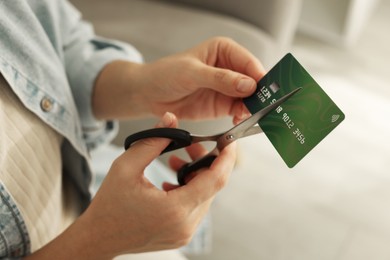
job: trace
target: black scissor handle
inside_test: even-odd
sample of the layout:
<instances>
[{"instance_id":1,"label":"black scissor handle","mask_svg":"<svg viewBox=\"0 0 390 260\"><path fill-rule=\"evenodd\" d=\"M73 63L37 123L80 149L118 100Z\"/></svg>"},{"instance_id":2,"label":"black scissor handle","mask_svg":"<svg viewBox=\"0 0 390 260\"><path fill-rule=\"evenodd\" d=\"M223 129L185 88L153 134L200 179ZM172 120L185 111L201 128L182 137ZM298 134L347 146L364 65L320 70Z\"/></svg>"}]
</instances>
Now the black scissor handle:
<instances>
[{"instance_id":1,"label":"black scissor handle","mask_svg":"<svg viewBox=\"0 0 390 260\"><path fill-rule=\"evenodd\" d=\"M155 129L150 129L138 132L134 134L128 136L125 141L124 145L125 151L132 145L136 142L142 139L155 137L168 138L172 140L170 144L160 153L162 154L171 151L189 146L192 142L192 137L190 133L184 130L175 128L153 128Z\"/></svg>"},{"instance_id":2,"label":"black scissor handle","mask_svg":"<svg viewBox=\"0 0 390 260\"><path fill-rule=\"evenodd\" d=\"M177 173L178 183L182 186L186 184L186 178L189 174L198 170L202 168L205 168L211 166L211 165L216 158L218 156L214 155L205 155L207 156L201 158L200 160L192 162L193 163L188 163L182 166Z\"/></svg>"}]
</instances>

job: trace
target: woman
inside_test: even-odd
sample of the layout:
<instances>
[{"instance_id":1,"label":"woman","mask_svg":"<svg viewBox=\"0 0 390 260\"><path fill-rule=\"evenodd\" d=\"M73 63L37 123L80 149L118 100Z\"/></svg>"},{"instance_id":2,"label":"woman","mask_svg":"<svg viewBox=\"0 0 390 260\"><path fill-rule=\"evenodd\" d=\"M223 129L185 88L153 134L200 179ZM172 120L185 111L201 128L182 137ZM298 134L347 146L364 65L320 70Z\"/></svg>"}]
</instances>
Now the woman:
<instances>
[{"instance_id":1,"label":"woman","mask_svg":"<svg viewBox=\"0 0 390 260\"><path fill-rule=\"evenodd\" d=\"M166 183L163 190L158 190L143 177L144 168L168 145L169 140L156 138L138 142L114 161L100 189L91 201L89 190L91 175L88 163L89 150L110 139L116 123L111 120L153 115L163 117L157 127L177 127L177 119L199 119L230 115L236 123L248 116L241 99L255 92L256 82L265 74L261 64L246 50L230 39L214 38L187 51L147 64L141 64L139 54L129 45L95 36L90 26L82 20L80 14L65 0L17 0L0 2L0 71L1 75L0 120L0 258L25 257L29 259L110 259L119 255L178 248L189 242L199 222L207 211L216 193L225 185L235 160L235 149L233 144L224 149L209 169L201 169L183 188ZM199 145L193 145L187 151L193 160L207 152ZM186 163L175 156L169 161L174 171Z\"/></svg>"}]
</instances>

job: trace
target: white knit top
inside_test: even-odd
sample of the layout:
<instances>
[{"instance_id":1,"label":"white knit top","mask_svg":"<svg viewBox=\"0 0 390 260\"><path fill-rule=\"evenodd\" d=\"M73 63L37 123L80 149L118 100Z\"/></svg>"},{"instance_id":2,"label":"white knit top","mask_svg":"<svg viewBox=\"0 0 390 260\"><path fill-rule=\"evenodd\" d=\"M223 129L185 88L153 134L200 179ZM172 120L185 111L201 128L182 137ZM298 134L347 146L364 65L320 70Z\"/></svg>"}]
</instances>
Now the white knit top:
<instances>
[{"instance_id":1,"label":"white knit top","mask_svg":"<svg viewBox=\"0 0 390 260\"><path fill-rule=\"evenodd\" d=\"M27 227L31 243L31 252L35 251L50 241L66 228L78 214L73 188L62 176L61 151L62 137L49 127L34 114L25 108L0 74L0 179L21 213Z\"/></svg>"}]
</instances>

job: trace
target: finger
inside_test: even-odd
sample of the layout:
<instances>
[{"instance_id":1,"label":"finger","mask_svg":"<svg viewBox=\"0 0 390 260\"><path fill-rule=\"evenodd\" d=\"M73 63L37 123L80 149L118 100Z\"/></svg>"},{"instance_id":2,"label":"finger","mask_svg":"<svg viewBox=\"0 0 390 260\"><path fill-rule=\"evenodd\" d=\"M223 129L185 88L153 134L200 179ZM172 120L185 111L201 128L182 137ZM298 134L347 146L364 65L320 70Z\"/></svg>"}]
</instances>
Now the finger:
<instances>
[{"instance_id":1,"label":"finger","mask_svg":"<svg viewBox=\"0 0 390 260\"><path fill-rule=\"evenodd\" d=\"M233 104L231 114L229 115L233 116L233 124L236 125L240 123L251 116L251 114L242 101L237 101Z\"/></svg>"},{"instance_id":2,"label":"finger","mask_svg":"<svg viewBox=\"0 0 390 260\"><path fill-rule=\"evenodd\" d=\"M190 157L193 161L198 159L202 157L208 153L208 152L202 145L198 143L195 143L188 147L186 147L186 149ZM171 168L172 169L177 172L184 164L189 163L174 155L172 155L169 159L169 164Z\"/></svg>"},{"instance_id":3,"label":"finger","mask_svg":"<svg viewBox=\"0 0 390 260\"><path fill-rule=\"evenodd\" d=\"M194 203L193 206L196 206L205 202L209 200L214 197L217 192L223 187L224 187L233 168L235 163L236 157L236 145L237 144L233 143L228 146L224 148L220 154L215 160L208 170L206 169L198 171L196 176L184 186L179 189L174 190L173 192L181 192L180 196L188 203Z\"/></svg>"},{"instance_id":4,"label":"finger","mask_svg":"<svg viewBox=\"0 0 390 260\"><path fill-rule=\"evenodd\" d=\"M208 152L201 144L197 143L196 143L186 148L186 149L192 161L199 159L207 154ZM176 172L179 172L185 164L189 163L185 161L174 155L169 158L169 164L172 170ZM189 181L196 175L198 171L195 171L185 175L185 181L186 183Z\"/></svg>"},{"instance_id":5,"label":"finger","mask_svg":"<svg viewBox=\"0 0 390 260\"><path fill-rule=\"evenodd\" d=\"M203 185L208 184L211 192L210 196L218 191L225 185L228 178L234 167L236 160L236 143L234 142L229 145L223 149L211 165L209 169L203 173L199 174L199 180L195 185Z\"/></svg>"},{"instance_id":6,"label":"finger","mask_svg":"<svg viewBox=\"0 0 390 260\"><path fill-rule=\"evenodd\" d=\"M192 160L196 160L202 157L208 153L208 152L204 147L204 146L199 143L195 143L190 146L186 147L186 150Z\"/></svg>"},{"instance_id":7,"label":"finger","mask_svg":"<svg viewBox=\"0 0 390 260\"><path fill-rule=\"evenodd\" d=\"M182 168L184 166L189 163L175 156L172 156L169 161L170 166L172 170L176 171L174 172L179 172ZM195 177L198 172L205 169L202 168L196 171L187 173L185 176L185 183L187 183L194 177ZM208 168L204 168L206 169Z\"/></svg>"},{"instance_id":8,"label":"finger","mask_svg":"<svg viewBox=\"0 0 390 260\"><path fill-rule=\"evenodd\" d=\"M207 86L228 96L236 96L241 97L249 95L254 92L256 83L265 75L265 71L259 60L245 48L233 40L225 37L216 37L204 43L199 49L201 50L208 49L207 55L201 55L206 58L205 60L206 67L217 67L213 70L207 69L205 70L209 72L206 78L207 81L214 84Z\"/></svg>"},{"instance_id":9,"label":"finger","mask_svg":"<svg viewBox=\"0 0 390 260\"><path fill-rule=\"evenodd\" d=\"M184 164L189 163L185 161L175 155L173 155L169 158L169 162L168 160L170 166L173 171L177 172Z\"/></svg>"},{"instance_id":10,"label":"finger","mask_svg":"<svg viewBox=\"0 0 390 260\"><path fill-rule=\"evenodd\" d=\"M215 42L217 52L216 53L216 65L222 68L230 69L239 72L252 78L257 82L265 75L265 71L263 66L257 58L244 47L233 40L228 38L215 38Z\"/></svg>"},{"instance_id":11,"label":"finger","mask_svg":"<svg viewBox=\"0 0 390 260\"><path fill-rule=\"evenodd\" d=\"M126 165L123 170L131 170L135 172L143 173L147 165L148 165L156 158L160 155L163 150L167 147L171 140L164 138L148 138L139 141L133 145L122 154L117 160L123 161L128 163L120 165Z\"/></svg>"},{"instance_id":12,"label":"finger","mask_svg":"<svg viewBox=\"0 0 390 260\"><path fill-rule=\"evenodd\" d=\"M128 163L129 167L138 172L143 173L145 167L151 163L154 159L160 155L163 150L167 147L171 140L164 138L147 138L141 140L134 144L117 159L124 160L130 162L134 161L134 163ZM177 119L175 115L171 113L166 112L156 127L170 127L177 126Z\"/></svg>"},{"instance_id":13,"label":"finger","mask_svg":"<svg viewBox=\"0 0 390 260\"><path fill-rule=\"evenodd\" d=\"M172 128L176 128L178 125L178 121L176 115L172 113L168 112L166 112L161 119L155 126L157 128L168 127Z\"/></svg>"},{"instance_id":14,"label":"finger","mask_svg":"<svg viewBox=\"0 0 390 260\"><path fill-rule=\"evenodd\" d=\"M227 69L218 68L209 66L203 64L200 74L203 75L201 83L207 88L214 90L228 96L235 97L245 97L251 95L255 91L256 87L256 81L252 78L240 73Z\"/></svg>"},{"instance_id":15,"label":"finger","mask_svg":"<svg viewBox=\"0 0 390 260\"><path fill-rule=\"evenodd\" d=\"M168 192L169 191L176 189L180 187L180 185L173 184L165 182L162 185L163 190Z\"/></svg>"}]
</instances>

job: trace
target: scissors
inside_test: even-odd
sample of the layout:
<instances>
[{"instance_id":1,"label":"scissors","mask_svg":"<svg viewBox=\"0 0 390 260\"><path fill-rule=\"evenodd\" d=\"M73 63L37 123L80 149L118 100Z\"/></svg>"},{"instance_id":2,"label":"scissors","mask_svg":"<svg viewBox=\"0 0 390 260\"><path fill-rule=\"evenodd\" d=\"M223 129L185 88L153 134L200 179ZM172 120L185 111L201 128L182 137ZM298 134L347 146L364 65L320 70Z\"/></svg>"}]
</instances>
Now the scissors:
<instances>
[{"instance_id":1,"label":"scissors","mask_svg":"<svg viewBox=\"0 0 390 260\"><path fill-rule=\"evenodd\" d=\"M187 130L172 128L157 128L145 130L128 136L125 141L124 146L126 151L131 145L142 139L156 137L172 139L170 144L161 152L161 154L186 147L192 144L207 141L216 141L216 147L206 155L192 162L185 164L177 173L178 182L181 186L186 184L186 178L189 174L202 168L209 167L222 150L228 145L240 138L256 134L263 132L261 128L257 125L258 121L270 112L275 109L289 98L299 91L302 88L297 88L251 116L239 124L227 131L219 134L207 136L190 134Z\"/></svg>"}]
</instances>

